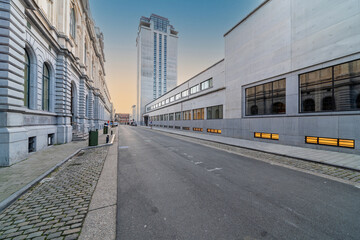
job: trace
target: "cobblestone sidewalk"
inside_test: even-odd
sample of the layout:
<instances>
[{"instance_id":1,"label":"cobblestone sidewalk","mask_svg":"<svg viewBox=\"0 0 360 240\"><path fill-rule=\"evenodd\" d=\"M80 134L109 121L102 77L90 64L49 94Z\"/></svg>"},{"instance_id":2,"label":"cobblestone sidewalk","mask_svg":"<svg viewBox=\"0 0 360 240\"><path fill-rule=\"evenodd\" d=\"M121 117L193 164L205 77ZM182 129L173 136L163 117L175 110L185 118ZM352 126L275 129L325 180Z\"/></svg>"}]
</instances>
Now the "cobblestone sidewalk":
<instances>
[{"instance_id":1,"label":"cobblestone sidewalk","mask_svg":"<svg viewBox=\"0 0 360 240\"><path fill-rule=\"evenodd\" d=\"M0 239L10 239L14 240L25 239L77 239L81 231L82 225L89 207L90 201L100 175L108 151L108 147L102 147L79 152L77 155L44 179L6 209L0 216Z\"/></svg>"}]
</instances>

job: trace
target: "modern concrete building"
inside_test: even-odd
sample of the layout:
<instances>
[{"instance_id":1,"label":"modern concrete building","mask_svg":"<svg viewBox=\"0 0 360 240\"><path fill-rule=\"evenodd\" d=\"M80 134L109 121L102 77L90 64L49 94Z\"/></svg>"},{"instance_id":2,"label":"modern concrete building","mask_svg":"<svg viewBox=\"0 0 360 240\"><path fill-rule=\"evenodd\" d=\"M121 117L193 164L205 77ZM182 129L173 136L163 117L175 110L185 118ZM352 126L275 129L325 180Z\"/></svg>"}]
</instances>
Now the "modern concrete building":
<instances>
[{"instance_id":1,"label":"modern concrete building","mask_svg":"<svg viewBox=\"0 0 360 240\"><path fill-rule=\"evenodd\" d=\"M141 17L136 41L137 49L137 109L135 121L141 124L145 123L145 119L142 118L147 103L159 97L177 85L177 45L178 33L170 23L168 19L154 14L152 14L149 18Z\"/></svg>"},{"instance_id":2,"label":"modern concrete building","mask_svg":"<svg viewBox=\"0 0 360 240\"><path fill-rule=\"evenodd\" d=\"M146 105L145 116L150 118L156 126L178 129L184 131L194 131L200 134L220 134L228 137L344 152L360 153L360 4L359 0L335 1L322 0L316 1L290 0L267 0L237 24L225 34L225 58L209 68Z\"/></svg>"},{"instance_id":3,"label":"modern concrete building","mask_svg":"<svg viewBox=\"0 0 360 240\"><path fill-rule=\"evenodd\" d=\"M91 17L88 0L63 0L59 1L43 0L1 0L1 44L0 115L0 166L8 166L24 159L32 152L40 150L54 144L68 143L74 138L86 138L89 129L101 129L104 122L110 119L111 112L110 95L105 80L104 61L105 63L103 35L95 25Z\"/></svg>"}]
</instances>

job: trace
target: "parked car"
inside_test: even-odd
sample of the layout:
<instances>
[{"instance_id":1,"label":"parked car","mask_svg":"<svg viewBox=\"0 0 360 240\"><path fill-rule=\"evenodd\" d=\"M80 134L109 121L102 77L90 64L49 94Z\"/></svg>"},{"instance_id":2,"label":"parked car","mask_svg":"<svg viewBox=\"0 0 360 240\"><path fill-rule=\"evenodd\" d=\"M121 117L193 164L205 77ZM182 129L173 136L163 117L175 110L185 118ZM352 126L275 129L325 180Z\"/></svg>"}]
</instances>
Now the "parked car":
<instances>
[{"instance_id":1,"label":"parked car","mask_svg":"<svg viewBox=\"0 0 360 240\"><path fill-rule=\"evenodd\" d=\"M133 126L137 126L137 123L135 122L131 122L130 125Z\"/></svg>"},{"instance_id":2,"label":"parked car","mask_svg":"<svg viewBox=\"0 0 360 240\"><path fill-rule=\"evenodd\" d=\"M113 125L115 127L119 126L118 125L118 122L114 122Z\"/></svg>"}]
</instances>

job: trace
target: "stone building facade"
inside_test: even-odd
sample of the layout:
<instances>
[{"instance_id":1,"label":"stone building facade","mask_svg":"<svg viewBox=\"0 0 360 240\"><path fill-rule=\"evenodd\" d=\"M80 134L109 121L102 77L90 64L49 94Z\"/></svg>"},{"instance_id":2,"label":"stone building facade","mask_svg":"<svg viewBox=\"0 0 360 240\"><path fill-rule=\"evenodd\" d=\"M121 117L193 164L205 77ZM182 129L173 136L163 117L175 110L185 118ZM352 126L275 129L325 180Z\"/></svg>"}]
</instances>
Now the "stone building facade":
<instances>
[{"instance_id":1,"label":"stone building facade","mask_svg":"<svg viewBox=\"0 0 360 240\"><path fill-rule=\"evenodd\" d=\"M1 22L0 61L1 67L0 92L0 166L8 166L24 159L31 153L45 148L51 145L67 143L76 138L86 138L89 130L101 129L105 121L110 120L112 109L110 95L105 80L104 57L104 38L100 29L95 26L91 16L88 0L1 0Z\"/></svg>"}]
</instances>

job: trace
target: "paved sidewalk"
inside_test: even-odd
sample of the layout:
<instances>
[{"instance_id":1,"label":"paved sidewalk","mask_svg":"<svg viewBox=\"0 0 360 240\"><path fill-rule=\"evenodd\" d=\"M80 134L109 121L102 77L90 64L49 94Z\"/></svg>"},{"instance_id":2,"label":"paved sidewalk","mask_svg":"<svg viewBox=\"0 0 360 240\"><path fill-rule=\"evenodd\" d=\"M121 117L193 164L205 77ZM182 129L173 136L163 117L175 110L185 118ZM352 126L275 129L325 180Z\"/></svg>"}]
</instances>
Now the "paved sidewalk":
<instances>
[{"instance_id":1,"label":"paved sidewalk","mask_svg":"<svg viewBox=\"0 0 360 240\"><path fill-rule=\"evenodd\" d=\"M108 153L97 185L92 197L90 205L79 239L82 240L90 240L94 239L111 240L115 239L116 235L116 225L117 191L117 170L118 150L117 137L115 137L114 144L109 147Z\"/></svg>"},{"instance_id":2,"label":"paved sidewalk","mask_svg":"<svg viewBox=\"0 0 360 240\"><path fill-rule=\"evenodd\" d=\"M271 153L283 156L300 159L315 162L327 164L333 166L337 166L360 171L360 155L321 150L306 148L270 143L260 142L241 139L220 136L205 134L195 133L187 131L165 129L163 128L153 127L154 130L185 136L228 145L260 151L268 153Z\"/></svg>"},{"instance_id":3,"label":"paved sidewalk","mask_svg":"<svg viewBox=\"0 0 360 240\"><path fill-rule=\"evenodd\" d=\"M31 185L35 184L39 177L50 172L59 165L82 149L88 146L88 140L84 141L80 141L59 145L55 145L46 149L33 153L25 160L8 167L0 168L0 213L2 208L7 206L11 201L15 200L22 191L28 189ZM99 145L106 143L106 134L99 133Z\"/></svg>"}]
</instances>

